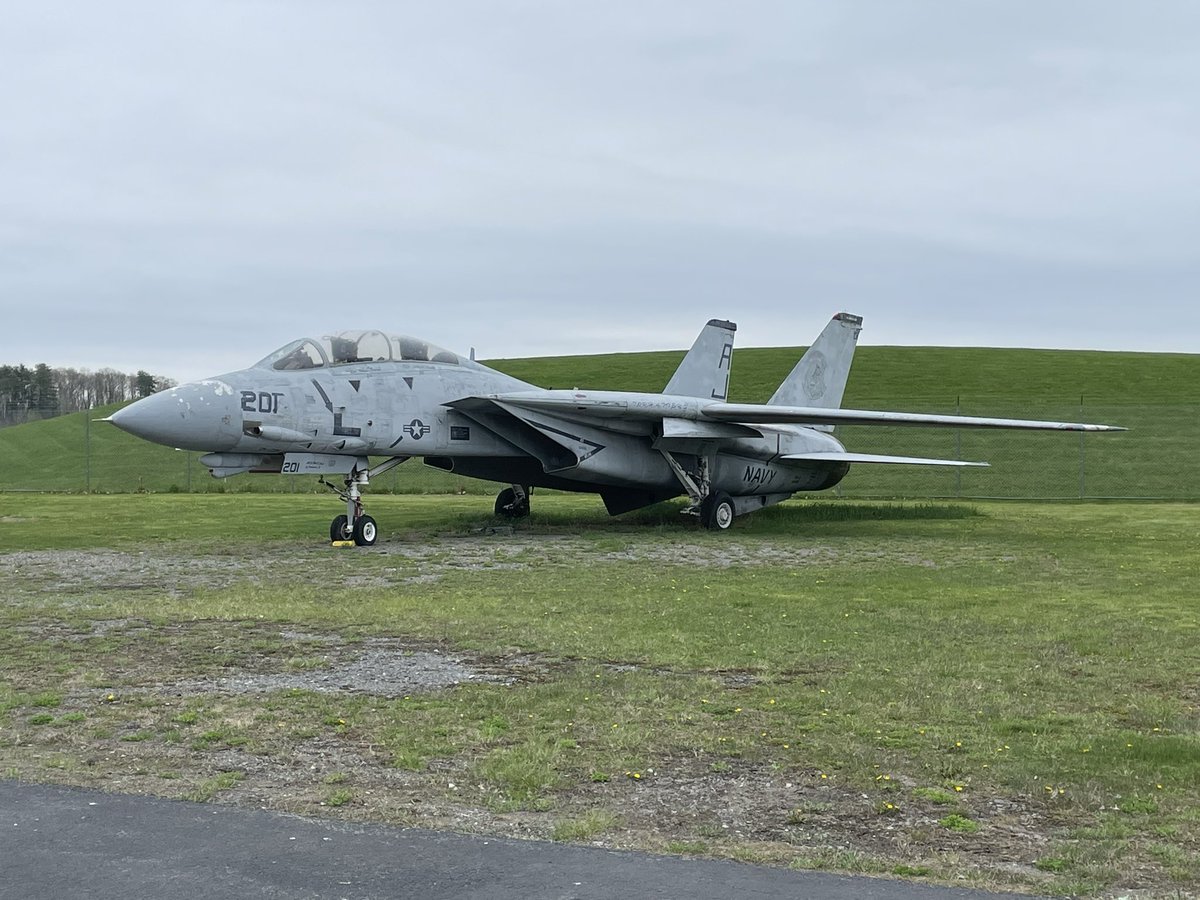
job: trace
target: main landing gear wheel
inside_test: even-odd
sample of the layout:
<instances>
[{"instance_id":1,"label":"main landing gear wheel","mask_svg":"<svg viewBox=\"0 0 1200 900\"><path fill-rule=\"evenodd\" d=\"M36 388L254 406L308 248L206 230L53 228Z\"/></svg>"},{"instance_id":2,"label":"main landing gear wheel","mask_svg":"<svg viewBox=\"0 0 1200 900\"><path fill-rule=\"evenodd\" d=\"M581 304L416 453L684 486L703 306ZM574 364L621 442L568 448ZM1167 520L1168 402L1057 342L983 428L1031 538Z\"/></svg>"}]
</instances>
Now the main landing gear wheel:
<instances>
[{"instance_id":1,"label":"main landing gear wheel","mask_svg":"<svg viewBox=\"0 0 1200 900\"><path fill-rule=\"evenodd\" d=\"M512 519L526 518L530 513L530 506L529 489L523 487L515 486L501 491L497 497L494 510L497 517Z\"/></svg>"},{"instance_id":2,"label":"main landing gear wheel","mask_svg":"<svg viewBox=\"0 0 1200 900\"><path fill-rule=\"evenodd\" d=\"M729 495L722 493L717 493L706 498L701 504L701 520L706 529L722 531L728 530L732 524L735 517L733 502Z\"/></svg>"}]
</instances>

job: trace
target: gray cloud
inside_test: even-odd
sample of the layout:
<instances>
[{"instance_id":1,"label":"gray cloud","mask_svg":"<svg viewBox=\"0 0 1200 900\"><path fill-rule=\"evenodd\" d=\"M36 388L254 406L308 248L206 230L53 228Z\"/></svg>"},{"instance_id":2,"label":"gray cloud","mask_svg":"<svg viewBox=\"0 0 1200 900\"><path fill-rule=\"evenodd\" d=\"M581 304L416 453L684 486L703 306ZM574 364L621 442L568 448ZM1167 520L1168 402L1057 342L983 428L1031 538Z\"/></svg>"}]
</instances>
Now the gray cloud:
<instances>
[{"instance_id":1,"label":"gray cloud","mask_svg":"<svg viewBox=\"0 0 1200 900\"><path fill-rule=\"evenodd\" d=\"M242 366L296 335L364 324L425 335L436 342L489 356L683 347L710 315L738 319L742 344L806 343L837 308L865 314L867 343L948 343L1200 351L1197 254L1200 127L1193 98L1200 67L1191 47L1200 9L1182 1L1135 10L1123 4L811 2L558 4L509 2L363 3L286 2L55 4L12 10L0 39L0 116L7 125L0 146L0 360L143 368L186 379Z\"/></svg>"}]
</instances>

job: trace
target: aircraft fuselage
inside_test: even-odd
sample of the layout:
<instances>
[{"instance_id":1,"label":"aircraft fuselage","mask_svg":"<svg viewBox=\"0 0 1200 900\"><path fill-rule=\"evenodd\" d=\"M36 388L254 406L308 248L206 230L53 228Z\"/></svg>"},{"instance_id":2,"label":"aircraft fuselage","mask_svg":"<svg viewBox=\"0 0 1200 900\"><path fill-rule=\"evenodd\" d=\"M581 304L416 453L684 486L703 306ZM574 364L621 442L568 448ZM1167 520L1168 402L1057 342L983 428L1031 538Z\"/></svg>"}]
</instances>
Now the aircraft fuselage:
<instances>
[{"instance_id":1,"label":"aircraft fuselage","mask_svg":"<svg viewBox=\"0 0 1200 900\"><path fill-rule=\"evenodd\" d=\"M684 493L661 449L670 448L684 463L711 450L703 435L672 436L648 425L647 412L687 424L702 418L703 398L627 392L545 391L474 362L460 360L454 363L393 361L355 363L295 371L278 371L259 366L176 387L142 400L112 416L115 424L142 437L183 449L208 452L205 462L217 477L251 471L299 474L337 471L337 464L322 457L423 457L434 466L472 477L580 491L633 486L664 497ZM846 474L845 464L782 462L779 457L788 453L843 449L830 435L800 426L774 425L724 443L714 455L710 476L714 488L735 496L788 494L832 487ZM526 397L526 403L505 413L486 403L454 408L456 400L487 397ZM560 406L563 399L570 400L578 416ZM538 408L538 397L549 400L544 411ZM631 408L640 416L625 418Z\"/></svg>"}]
</instances>

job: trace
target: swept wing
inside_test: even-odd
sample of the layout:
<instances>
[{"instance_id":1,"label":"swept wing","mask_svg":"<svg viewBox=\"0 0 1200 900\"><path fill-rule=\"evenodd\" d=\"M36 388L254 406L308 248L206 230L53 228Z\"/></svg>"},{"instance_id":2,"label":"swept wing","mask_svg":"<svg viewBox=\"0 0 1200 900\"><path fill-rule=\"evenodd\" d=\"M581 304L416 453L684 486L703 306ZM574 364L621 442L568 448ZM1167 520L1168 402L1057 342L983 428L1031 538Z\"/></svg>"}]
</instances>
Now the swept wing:
<instances>
[{"instance_id":1,"label":"swept wing","mask_svg":"<svg viewBox=\"0 0 1200 900\"><path fill-rule=\"evenodd\" d=\"M701 410L703 417L717 421L766 424L833 425L877 425L978 428L1098 432L1127 430L1122 427L1101 424L1077 423L986 417L845 409L834 409L747 404L709 404Z\"/></svg>"},{"instance_id":2,"label":"swept wing","mask_svg":"<svg viewBox=\"0 0 1200 900\"><path fill-rule=\"evenodd\" d=\"M596 391L582 392L558 391L538 391L465 398L446 405L465 409L478 404L551 411L574 418L606 425L617 419L629 424L667 419L684 420L700 423L729 423L742 426L789 424L809 426L826 425L868 425L977 428L1089 432L1124 431L1124 427L1100 424L954 415L810 407L796 407L765 404L739 404L706 402L700 398L627 392Z\"/></svg>"}]
</instances>

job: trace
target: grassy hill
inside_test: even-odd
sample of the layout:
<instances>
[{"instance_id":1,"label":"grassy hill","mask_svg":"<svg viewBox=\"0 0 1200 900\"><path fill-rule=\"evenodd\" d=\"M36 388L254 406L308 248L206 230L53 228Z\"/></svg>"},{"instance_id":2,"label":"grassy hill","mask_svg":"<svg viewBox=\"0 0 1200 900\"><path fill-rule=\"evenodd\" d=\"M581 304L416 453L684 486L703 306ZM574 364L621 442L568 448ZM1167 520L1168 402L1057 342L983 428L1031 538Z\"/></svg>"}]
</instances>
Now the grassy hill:
<instances>
[{"instance_id":1,"label":"grassy hill","mask_svg":"<svg viewBox=\"0 0 1200 900\"><path fill-rule=\"evenodd\" d=\"M957 397L970 404L1017 402L1079 404L1081 395L1088 402L1115 404L1138 403L1164 404L1200 402L1200 355L1018 349L867 346L857 350L844 405L861 408L899 408L899 404L943 408L954 405ZM684 351L661 351L648 353L495 360L488 365L541 386L660 391L682 359ZM734 353L730 402L765 402L807 348L740 348Z\"/></svg>"},{"instance_id":2,"label":"grassy hill","mask_svg":"<svg viewBox=\"0 0 1200 900\"><path fill-rule=\"evenodd\" d=\"M968 471L856 466L837 491L854 496L1133 497L1200 498L1200 470L1191 452L1200 436L1200 355L972 348L862 347L858 351L844 404L853 407L1110 422L1131 428L1128 434L1086 436L921 429L847 427L838 430L839 437L851 450L987 460L994 466L990 470ZM199 454L175 451L143 442L81 413L0 430L0 490L123 491L321 491L311 478L244 476L216 482L195 462ZM650 353L498 360L488 364L539 386L660 391L683 356L683 350ZM735 351L730 400L737 402L764 402L798 359L804 348L747 348ZM495 486L439 473L413 461L373 484L373 490L416 492L493 492ZM103 418L115 408L94 411L92 418Z\"/></svg>"}]
</instances>

